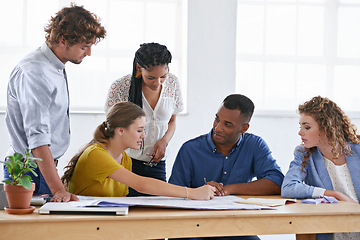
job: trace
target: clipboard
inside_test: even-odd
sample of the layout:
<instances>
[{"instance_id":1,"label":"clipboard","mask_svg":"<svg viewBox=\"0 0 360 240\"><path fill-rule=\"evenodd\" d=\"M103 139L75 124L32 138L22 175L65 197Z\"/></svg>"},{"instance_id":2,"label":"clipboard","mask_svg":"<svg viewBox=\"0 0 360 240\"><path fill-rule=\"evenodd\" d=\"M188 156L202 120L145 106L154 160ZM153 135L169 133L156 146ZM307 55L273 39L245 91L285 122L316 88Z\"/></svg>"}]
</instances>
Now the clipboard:
<instances>
[{"instance_id":1,"label":"clipboard","mask_svg":"<svg viewBox=\"0 0 360 240\"><path fill-rule=\"evenodd\" d=\"M39 208L38 213L41 214L78 214L99 215L127 215L128 213L128 206L116 207L80 207L74 206L69 203L59 202L48 202L43 205L43 206Z\"/></svg>"}]
</instances>

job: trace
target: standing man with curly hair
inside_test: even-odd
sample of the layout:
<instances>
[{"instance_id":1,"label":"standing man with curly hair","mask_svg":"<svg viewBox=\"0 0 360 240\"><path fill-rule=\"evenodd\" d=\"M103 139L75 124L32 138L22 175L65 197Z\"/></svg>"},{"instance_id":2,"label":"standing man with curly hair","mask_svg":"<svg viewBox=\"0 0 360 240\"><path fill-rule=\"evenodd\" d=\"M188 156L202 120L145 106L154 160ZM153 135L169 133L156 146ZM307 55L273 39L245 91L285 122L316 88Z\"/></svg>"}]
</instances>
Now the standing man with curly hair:
<instances>
[{"instance_id":1,"label":"standing man with curly hair","mask_svg":"<svg viewBox=\"0 0 360 240\"><path fill-rule=\"evenodd\" d=\"M69 106L69 99L68 84L64 65L69 61L79 65L85 57L91 55L91 47L105 37L106 33L97 16L80 6L72 5L61 9L45 28L46 40L44 44L36 50L28 55L17 64L10 76L7 92L7 107L5 120L10 137L11 146L7 154L11 155L15 152L23 153L26 148L31 150L32 155L44 160L38 163L39 168L36 169L38 176L31 176L36 185L35 194L48 194L53 197L51 201L66 202L72 200L78 200L76 196L67 192L62 183L56 169L57 161L66 151L69 145L70 139ZM5 178L9 177L6 171L4 171Z\"/></svg>"}]
</instances>

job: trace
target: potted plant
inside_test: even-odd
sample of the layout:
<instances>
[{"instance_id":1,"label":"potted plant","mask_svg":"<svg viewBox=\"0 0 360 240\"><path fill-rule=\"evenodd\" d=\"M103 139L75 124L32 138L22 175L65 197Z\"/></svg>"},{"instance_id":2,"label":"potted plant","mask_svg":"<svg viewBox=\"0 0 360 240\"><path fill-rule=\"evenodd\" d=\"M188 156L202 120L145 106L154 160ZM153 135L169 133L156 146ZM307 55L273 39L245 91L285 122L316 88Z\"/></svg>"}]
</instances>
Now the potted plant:
<instances>
[{"instance_id":1,"label":"potted plant","mask_svg":"<svg viewBox=\"0 0 360 240\"><path fill-rule=\"evenodd\" d=\"M37 166L36 161L42 161L42 159L31 157L30 151L27 148L25 151L25 158L21 153L16 153L12 156L8 156L5 161L0 161L5 164L11 179L6 179L2 181L5 183L4 187L9 205L9 207L5 207L5 209L8 213L19 214L31 213L35 208L30 206L32 196L35 189L35 184L31 182L32 180L31 176L24 174L31 172L34 176L38 176L34 170Z\"/></svg>"}]
</instances>

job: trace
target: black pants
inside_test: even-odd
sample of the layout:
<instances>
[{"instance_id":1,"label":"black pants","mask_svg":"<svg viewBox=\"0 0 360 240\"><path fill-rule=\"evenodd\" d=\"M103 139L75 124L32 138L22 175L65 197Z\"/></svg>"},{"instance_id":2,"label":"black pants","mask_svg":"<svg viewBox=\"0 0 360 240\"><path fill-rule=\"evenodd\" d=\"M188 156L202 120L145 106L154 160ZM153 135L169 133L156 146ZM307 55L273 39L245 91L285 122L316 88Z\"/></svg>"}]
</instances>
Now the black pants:
<instances>
[{"instance_id":1,"label":"black pants","mask_svg":"<svg viewBox=\"0 0 360 240\"><path fill-rule=\"evenodd\" d=\"M157 165L152 167L146 165L145 166L143 161L137 160L132 158L132 172L139 175L146 177L149 177L157 179L164 181L166 181L166 166L165 161L159 161ZM128 197L141 196L147 196L146 194L140 193L133 189L129 187L129 192Z\"/></svg>"}]
</instances>

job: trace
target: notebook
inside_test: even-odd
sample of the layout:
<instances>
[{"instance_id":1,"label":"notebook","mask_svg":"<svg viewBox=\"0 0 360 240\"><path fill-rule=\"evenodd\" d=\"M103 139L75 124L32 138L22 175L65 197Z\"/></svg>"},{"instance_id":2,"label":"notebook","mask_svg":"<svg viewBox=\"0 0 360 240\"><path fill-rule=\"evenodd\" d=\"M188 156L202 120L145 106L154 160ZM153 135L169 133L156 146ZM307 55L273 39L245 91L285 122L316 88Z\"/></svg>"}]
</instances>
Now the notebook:
<instances>
[{"instance_id":1,"label":"notebook","mask_svg":"<svg viewBox=\"0 0 360 240\"><path fill-rule=\"evenodd\" d=\"M38 213L41 214L89 214L94 215L98 214L115 215L127 215L128 213L128 206L105 207L94 206L88 207L81 207L70 204L72 203L54 202L48 202L43 205L43 206L39 208Z\"/></svg>"}]
</instances>

